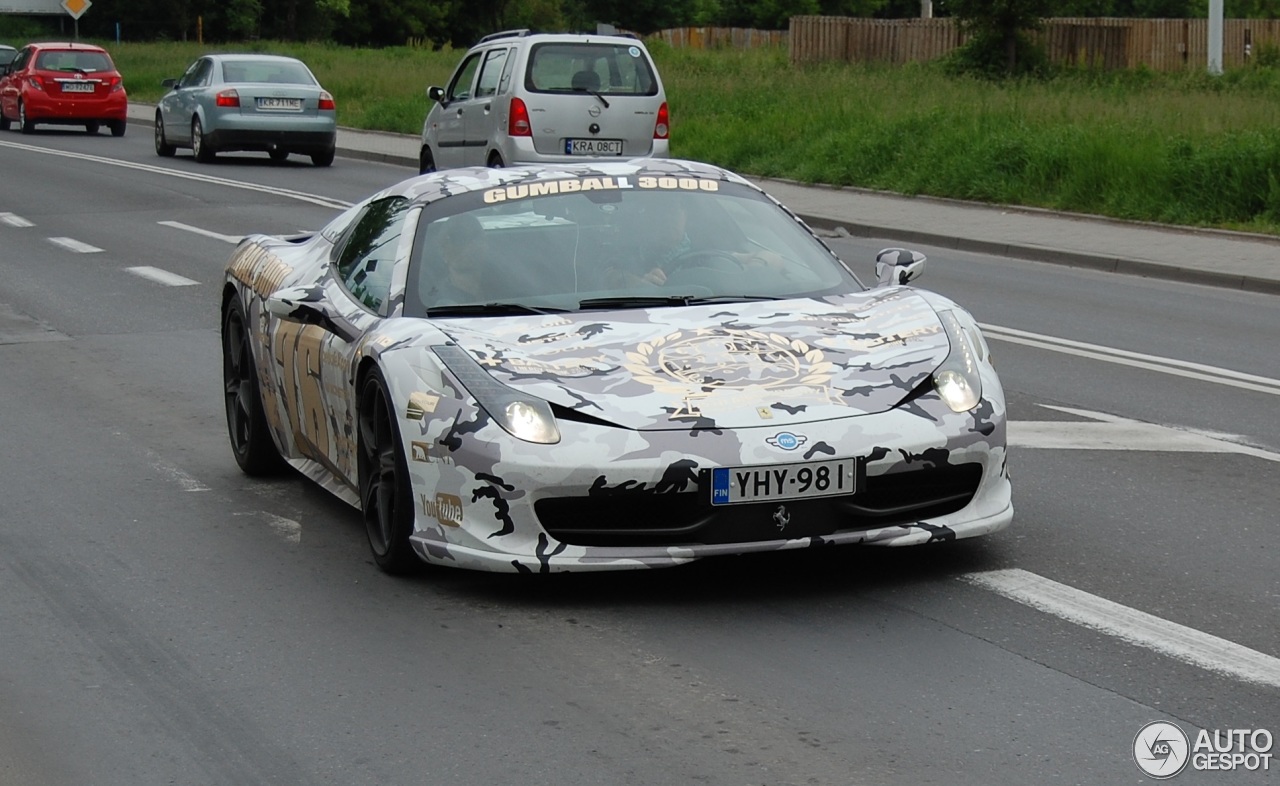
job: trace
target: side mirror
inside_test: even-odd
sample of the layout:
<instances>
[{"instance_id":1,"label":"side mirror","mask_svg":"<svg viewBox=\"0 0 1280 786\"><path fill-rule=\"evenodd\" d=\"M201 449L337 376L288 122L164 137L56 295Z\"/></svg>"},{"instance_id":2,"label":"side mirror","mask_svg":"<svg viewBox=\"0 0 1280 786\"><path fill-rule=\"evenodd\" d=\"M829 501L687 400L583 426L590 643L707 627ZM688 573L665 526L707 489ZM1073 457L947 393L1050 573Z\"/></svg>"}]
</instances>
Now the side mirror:
<instances>
[{"instance_id":1,"label":"side mirror","mask_svg":"<svg viewBox=\"0 0 1280 786\"><path fill-rule=\"evenodd\" d=\"M170 88L174 88L177 84L177 80L173 78L167 78L161 81L162 87Z\"/></svg>"},{"instance_id":2,"label":"side mirror","mask_svg":"<svg viewBox=\"0 0 1280 786\"><path fill-rule=\"evenodd\" d=\"M439 103L444 103L445 96L445 92L443 88L438 86L429 86L426 92L428 98Z\"/></svg>"},{"instance_id":3,"label":"side mirror","mask_svg":"<svg viewBox=\"0 0 1280 786\"><path fill-rule=\"evenodd\" d=\"M924 269L927 257L922 253L902 248L887 248L879 252L876 257L875 270L878 286L890 286L903 285L919 277Z\"/></svg>"},{"instance_id":4,"label":"side mirror","mask_svg":"<svg viewBox=\"0 0 1280 786\"><path fill-rule=\"evenodd\" d=\"M281 320L319 327L338 336L348 342L354 341L360 334L332 306L326 298L322 285L313 287L291 287L280 289L266 299L265 306L267 312Z\"/></svg>"}]
</instances>

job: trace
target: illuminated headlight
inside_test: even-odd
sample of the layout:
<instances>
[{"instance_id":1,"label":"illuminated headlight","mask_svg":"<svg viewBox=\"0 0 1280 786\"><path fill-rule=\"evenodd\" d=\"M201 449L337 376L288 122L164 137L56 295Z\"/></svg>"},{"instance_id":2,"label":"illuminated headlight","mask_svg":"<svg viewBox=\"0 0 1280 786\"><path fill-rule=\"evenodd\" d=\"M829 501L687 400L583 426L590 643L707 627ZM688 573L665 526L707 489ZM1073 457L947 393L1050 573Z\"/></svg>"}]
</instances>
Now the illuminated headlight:
<instances>
[{"instance_id":1,"label":"illuminated headlight","mask_svg":"<svg viewBox=\"0 0 1280 786\"><path fill-rule=\"evenodd\" d=\"M961 325L952 311L948 310L938 313L951 347L949 355L934 373L933 382L935 389L949 408L956 412L963 412L973 409L982 398L981 378L978 367L978 354L967 332Z\"/></svg>"},{"instance_id":2,"label":"illuminated headlight","mask_svg":"<svg viewBox=\"0 0 1280 786\"><path fill-rule=\"evenodd\" d=\"M506 386L479 367L465 351L456 345L440 345L432 348L445 365L502 428L518 439L539 444L554 444L560 441L558 427L548 402Z\"/></svg>"}]
</instances>

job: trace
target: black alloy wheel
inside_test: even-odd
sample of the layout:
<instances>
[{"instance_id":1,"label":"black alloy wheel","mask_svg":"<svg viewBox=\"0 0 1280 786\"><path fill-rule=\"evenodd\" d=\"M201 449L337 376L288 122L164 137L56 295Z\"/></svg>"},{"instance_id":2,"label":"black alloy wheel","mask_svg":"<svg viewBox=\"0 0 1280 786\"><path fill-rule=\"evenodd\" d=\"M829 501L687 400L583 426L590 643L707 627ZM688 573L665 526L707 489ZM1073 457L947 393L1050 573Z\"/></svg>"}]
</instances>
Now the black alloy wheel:
<instances>
[{"instance_id":1,"label":"black alloy wheel","mask_svg":"<svg viewBox=\"0 0 1280 786\"><path fill-rule=\"evenodd\" d=\"M270 433L261 401L255 364L251 349L251 336L246 326L241 305L234 299L225 309L222 326L224 396L228 431L235 458L242 471L251 476L273 475L283 467L283 461Z\"/></svg>"},{"instance_id":2,"label":"black alloy wheel","mask_svg":"<svg viewBox=\"0 0 1280 786\"><path fill-rule=\"evenodd\" d=\"M362 513L373 558L380 569L392 575L410 573L420 568L421 564L410 543L415 515L408 469L384 379L379 371L373 370L365 379L360 392L358 422L358 468Z\"/></svg>"}]
</instances>

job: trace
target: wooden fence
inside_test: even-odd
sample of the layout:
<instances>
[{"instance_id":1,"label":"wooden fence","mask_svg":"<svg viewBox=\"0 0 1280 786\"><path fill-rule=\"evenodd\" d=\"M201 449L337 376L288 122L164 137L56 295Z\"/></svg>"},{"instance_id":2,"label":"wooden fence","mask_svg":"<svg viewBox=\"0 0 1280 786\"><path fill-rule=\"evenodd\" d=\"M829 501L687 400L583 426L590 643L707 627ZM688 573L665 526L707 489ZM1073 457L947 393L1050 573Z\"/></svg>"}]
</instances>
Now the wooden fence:
<instances>
[{"instance_id":1,"label":"wooden fence","mask_svg":"<svg viewBox=\"0 0 1280 786\"><path fill-rule=\"evenodd\" d=\"M716 49L721 48L746 49L750 48L787 46L790 31L778 30L762 30L742 28L690 27L664 30L646 36L647 40L661 40L676 48Z\"/></svg>"},{"instance_id":2,"label":"wooden fence","mask_svg":"<svg viewBox=\"0 0 1280 786\"><path fill-rule=\"evenodd\" d=\"M1132 68L1143 66L1160 71L1206 68L1208 61L1208 24L1206 19L1057 18L1045 20L1045 28L1037 34L1044 44L1050 62L1110 68ZM945 55L966 41L967 36L951 18L887 20L838 17L803 16L790 19L789 53L792 64L829 61L906 63L931 60ZM1280 46L1280 20L1223 20L1223 67L1243 66L1260 45Z\"/></svg>"}]
</instances>

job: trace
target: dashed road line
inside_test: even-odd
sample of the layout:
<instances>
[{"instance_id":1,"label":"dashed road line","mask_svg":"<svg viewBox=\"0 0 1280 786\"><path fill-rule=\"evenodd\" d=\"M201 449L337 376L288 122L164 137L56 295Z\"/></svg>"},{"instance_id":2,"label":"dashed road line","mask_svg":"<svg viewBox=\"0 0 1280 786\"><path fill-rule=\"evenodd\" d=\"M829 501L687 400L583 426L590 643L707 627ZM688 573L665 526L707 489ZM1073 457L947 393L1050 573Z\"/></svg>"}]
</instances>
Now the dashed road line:
<instances>
[{"instance_id":1,"label":"dashed road line","mask_svg":"<svg viewBox=\"0 0 1280 786\"><path fill-rule=\"evenodd\" d=\"M231 244L238 244L243 236L226 235L175 221L159 221L158 224L222 241Z\"/></svg>"},{"instance_id":2,"label":"dashed road line","mask_svg":"<svg viewBox=\"0 0 1280 786\"><path fill-rule=\"evenodd\" d=\"M1263 686L1280 687L1280 659L1195 629L1131 608L1021 569L1005 569L963 574L958 578L1045 613L1118 638L1124 641L1209 671Z\"/></svg>"},{"instance_id":3,"label":"dashed road line","mask_svg":"<svg viewBox=\"0 0 1280 786\"><path fill-rule=\"evenodd\" d=\"M52 243L58 246L76 253L102 253L102 249L68 237L51 237L47 239Z\"/></svg>"},{"instance_id":4,"label":"dashed road line","mask_svg":"<svg viewBox=\"0 0 1280 786\"><path fill-rule=\"evenodd\" d=\"M200 282L182 276L159 268L147 266L126 267L126 271L140 277L168 286L185 286L198 285Z\"/></svg>"},{"instance_id":5,"label":"dashed road line","mask_svg":"<svg viewBox=\"0 0 1280 786\"><path fill-rule=\"evenodd\" d=\"M28 220L20 216L8 212L4 212L0 214L0 222L13 227L22 228L31 227L35 225Z\"/></svg>"}]
</instances>

